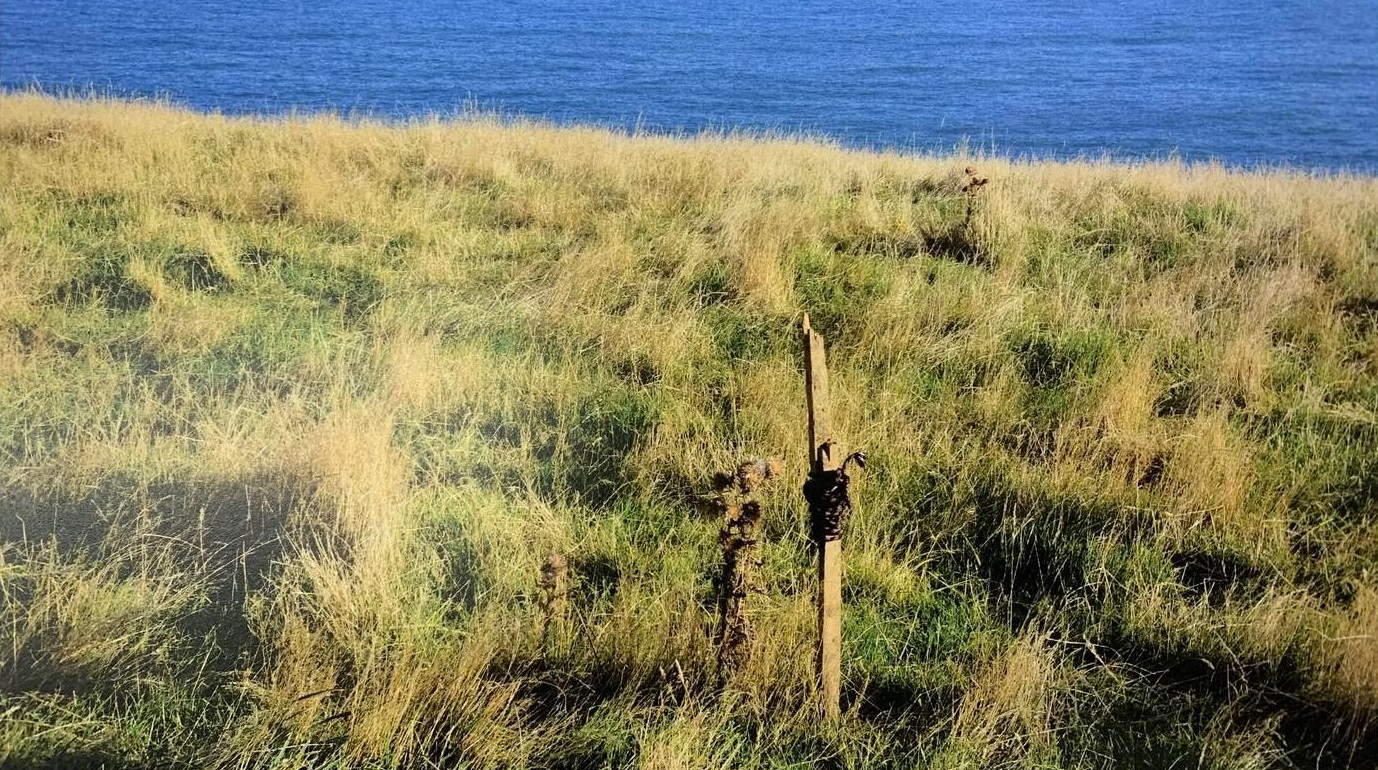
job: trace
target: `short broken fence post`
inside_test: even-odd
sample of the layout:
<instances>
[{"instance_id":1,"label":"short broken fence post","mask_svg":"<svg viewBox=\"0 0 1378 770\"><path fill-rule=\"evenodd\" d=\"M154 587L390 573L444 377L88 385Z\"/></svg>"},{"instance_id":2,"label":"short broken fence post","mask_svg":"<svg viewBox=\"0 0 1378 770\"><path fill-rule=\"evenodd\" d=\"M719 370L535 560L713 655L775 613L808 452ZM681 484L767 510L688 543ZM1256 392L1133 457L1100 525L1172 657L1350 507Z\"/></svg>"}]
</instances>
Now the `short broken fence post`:
<instances>
[{"instance_id":1,"label":"short broken fence post","mask_svg":"<svg viewBox=\"0 0 1378 770\"><path fill-rule=\"evenodd\" d=\"M541 639L543 644L548 640L552 627L563 628L566 619L568 592L568 564L566 558L558 553L552 553L543 561L537 581L541 628Z\"/></svg>"},{"instance_id":2,"label":"short broken fence post","mask_svg":"<svg viewBox=\"0 0 1378 770\"><path fill-rule=\"evenodd\" d=\"M734 673L748 659L753 628L746 602L751 593L761 591L759 572L761 562L760 543L762 528L762 506L756 495L763 483L781 475L781 464L777 461L752 460L741 464L733 474L716 473L714 484L723 520L719 538L723 554L723 563L717 586L718 602L718 621L715 639L718 655L719 672L726 677Z\"/></svg>"}]
</instances>

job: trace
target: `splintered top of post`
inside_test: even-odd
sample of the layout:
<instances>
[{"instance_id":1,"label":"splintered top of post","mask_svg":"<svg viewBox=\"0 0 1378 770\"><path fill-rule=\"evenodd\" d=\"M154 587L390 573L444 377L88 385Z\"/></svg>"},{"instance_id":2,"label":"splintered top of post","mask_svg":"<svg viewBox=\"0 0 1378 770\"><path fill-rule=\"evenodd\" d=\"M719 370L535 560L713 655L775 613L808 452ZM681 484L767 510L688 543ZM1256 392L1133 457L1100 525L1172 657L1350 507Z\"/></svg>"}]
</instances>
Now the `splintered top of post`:
<instances>
[{"instance_id":1,"label":"splintered top of post","mask_svg":"<svg viewBox=\"0 0 1378 770\"><path fill-rule=\"evenodd\" d=\"M805 367L805 386L808 414L809 448L810 467L820 470L828 470L835 467L826 443L831 440L831 426L828 411L828 377L825 360L824 341L822 335L813 330L808 315L804 314L801 325Z\"/></svg>"},{"instance_id":2,"label":"splintered top of post","mask_svg":"<svg viewBox=\"0 0 1378 770\"><path fill-rule=\"evenodd\" d=\"M801 335L807 349L811 347L815 341L821 347L824 342L822 334L813 329L808 313L804 313L801 322Z\"/></svg>"}]
</instances>

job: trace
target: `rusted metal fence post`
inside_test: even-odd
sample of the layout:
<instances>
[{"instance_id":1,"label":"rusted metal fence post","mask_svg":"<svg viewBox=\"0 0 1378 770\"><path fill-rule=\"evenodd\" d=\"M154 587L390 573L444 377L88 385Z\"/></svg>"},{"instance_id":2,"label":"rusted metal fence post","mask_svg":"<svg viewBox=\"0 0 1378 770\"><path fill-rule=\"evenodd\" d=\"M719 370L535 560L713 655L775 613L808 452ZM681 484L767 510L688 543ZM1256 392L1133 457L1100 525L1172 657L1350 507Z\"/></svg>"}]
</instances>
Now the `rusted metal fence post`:
<instances>
[{"instance_id":1,"label":"rusted metal fence post","mask_svg":"<svg viewBox=\"0 0 1378 770\"><path fill-rule=\"evenodd\" d=\"M557 629L557 634L562 634L566 620L569 587L568 582L568 563L564 556L558 553L551 553L542 564L537 582L542 645L550 638L552 628Z\"/></svg>"},{"instance_id":2,"label":"rusted metal fence post","mask_svg":"<svg viewBox=\"0 0 1378 770\"><path fill-rule=\"evenodd\" d=\"M723 552L723 563L718 582L718 624L715 636L720 674L730 678L750 657L754 631L748 603L750 595L761 593L760 566L763 505L758 498L764 484L780 476L783 465L778 461L751 460L740 464L734 473L715 474L715 488L723 522L718 539Z\"/></svg>"}]
</instances>

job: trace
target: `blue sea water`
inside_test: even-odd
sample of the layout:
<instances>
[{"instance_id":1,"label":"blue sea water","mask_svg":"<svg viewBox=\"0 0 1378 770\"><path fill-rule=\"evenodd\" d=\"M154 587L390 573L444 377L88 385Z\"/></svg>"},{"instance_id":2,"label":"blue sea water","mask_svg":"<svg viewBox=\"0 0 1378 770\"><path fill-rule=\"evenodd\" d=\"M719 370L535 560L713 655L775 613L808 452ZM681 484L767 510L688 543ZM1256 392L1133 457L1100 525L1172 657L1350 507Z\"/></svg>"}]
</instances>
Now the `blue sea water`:
<instances>
[{"instance_id":1,"label":"blue sea water","mask_svg":"<svg viewBox=\"0 0 1378 770\"><path fill-rule=\"evenodd\" d=\"M244 4L183 0L6 0L0 4L0 86L165 97L197 109L241 113L331 110L402 118L476 108L549 120L665 132L735 129L824 135L850 146L944 151L960 144L1011 156L1217 159L1229 165L1278 165L1378 173L1378 0L1028 0L848 0L630 2L626 0L520 0L515 2L342 0L263 0Z\"/></svg>"}]
</instances>

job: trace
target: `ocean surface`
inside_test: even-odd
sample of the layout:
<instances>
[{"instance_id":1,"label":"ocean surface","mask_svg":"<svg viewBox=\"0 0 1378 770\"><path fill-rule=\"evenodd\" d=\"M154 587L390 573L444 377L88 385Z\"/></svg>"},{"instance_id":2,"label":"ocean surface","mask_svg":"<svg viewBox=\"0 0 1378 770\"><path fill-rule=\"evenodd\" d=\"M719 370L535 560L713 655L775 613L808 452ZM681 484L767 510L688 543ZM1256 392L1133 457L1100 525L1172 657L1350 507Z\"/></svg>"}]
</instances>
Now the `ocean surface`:
<instances>
[{"instance_id":1,"label":"ocean surface","mask_svg":"<svg viewBox=\"0 0 1378 770\"><path fill-rule=\"evenodd\" d=\"M401 118L476 110L630 130L689 133L732 129L821 135L847 145L938 152L959 146L1011 156L1160 158L1378 173L1378 0L1057 0L848 0L629 2L625 0L528 0L521 2L338 0L260 0L245 4L192 0L5 0L0 3L0 86L163 98L201 110L269 114L323 110Z\"/></svg>"}]
</instances>

